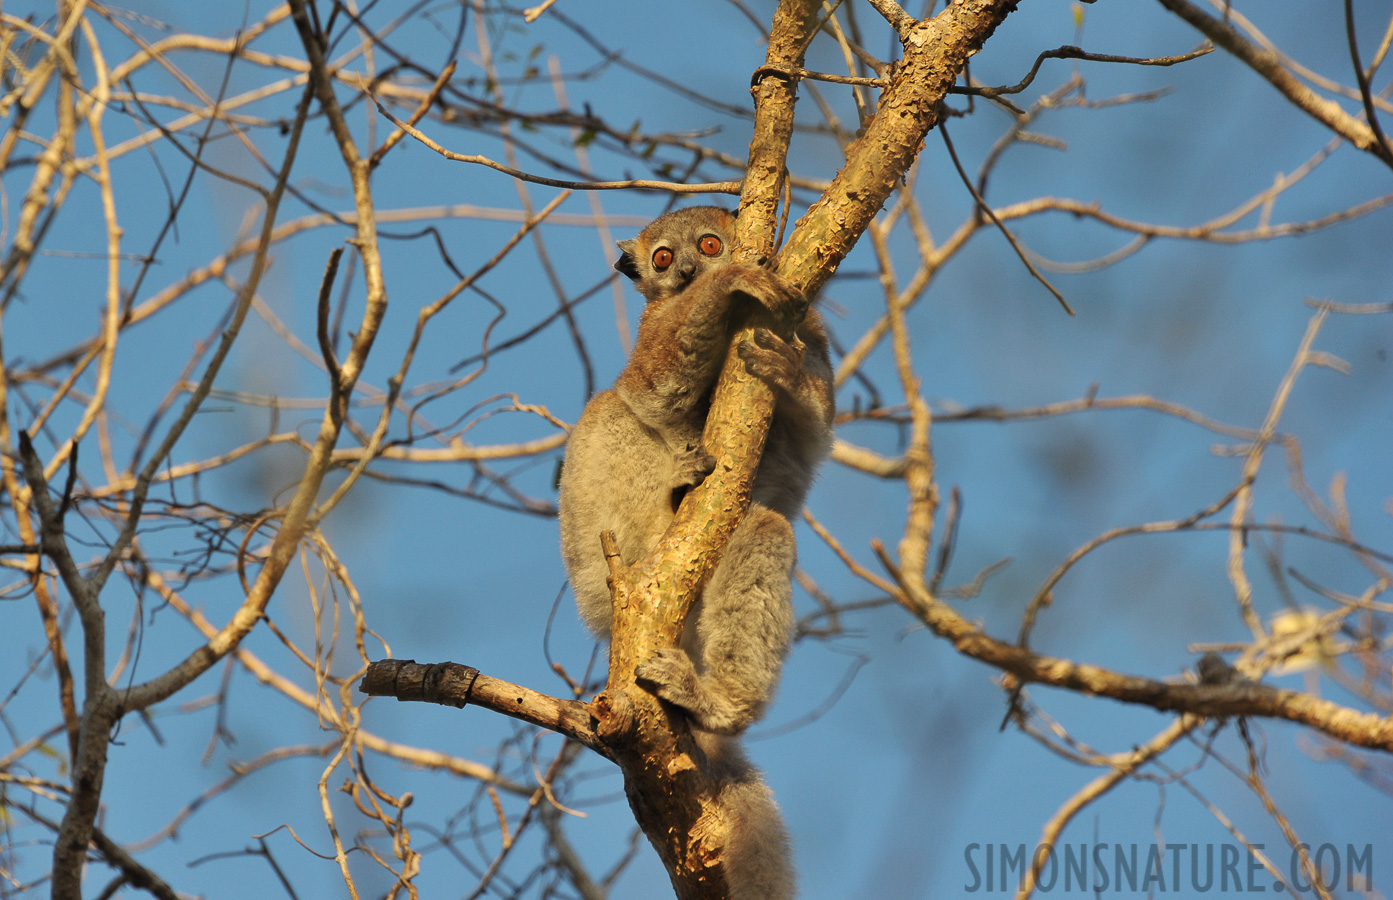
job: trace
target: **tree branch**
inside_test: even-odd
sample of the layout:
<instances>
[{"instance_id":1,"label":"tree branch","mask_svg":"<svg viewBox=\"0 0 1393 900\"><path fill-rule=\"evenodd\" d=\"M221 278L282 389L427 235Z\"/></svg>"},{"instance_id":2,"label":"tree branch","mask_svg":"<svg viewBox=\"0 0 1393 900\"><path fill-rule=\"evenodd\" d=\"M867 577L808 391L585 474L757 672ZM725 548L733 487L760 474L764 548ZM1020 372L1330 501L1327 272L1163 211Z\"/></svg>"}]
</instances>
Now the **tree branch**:
<instances>
[{"instance_id":1,"label":"tree branch","mask_svg":"<svg viewBox=\"0 0 1393 900\"><path fill-rule=\"evenodd\" d=\"M939 122L941 103L970 58L1017 5L1017 0L967 0L951 4L934 18L916 23L903 38L904 56L891 75L890 85L882 94L876 112L862 134L847 149L847 163L823 195L799 222L787 245L779 253L777 270L811 296L829 279L921 151L926 134Z\"/></svg>"},{"instance_id":2,"label":"tree branch","mask_svg":"<svg viewBox=\"0 0 1393 900\"><path fill-rule=\"evenodd\" d=\"M606 555L611 561L614 608L607 689L594 701L598 730L624 772L626 788L636 819L664 862L678 896L684 900L728 897L723 863L733 815L720 807L720 783L697 760L701 759L682 715L671 711L634 683L634 668L660 648L676 646L691 606L750 502L751 490L775 403L772 389L748 373L735 352L730 352L715 390L702 443L717 456L715 471L684 500L667 532L648 556L628 568L620 564L612 535L606 535ZM757 106L737 225L735 259L751 261L773 255L777 207L793 125L796 78L775 75L757 78L751 88ZM785 73L800 65L816 24L817 0L782 0L775 14L763 71ZM732 345L748 338L749 322L735 326Z\"/></svg>"},{"instance_id":3,"label":"tree branch","mask_svg":"<svg viewBox=\"0 0 1393 900\"><path fill-rule=\"evenodd\" d=\"M894 593L898 601L937 635L950 641L960 653L1007 672L1017 684L1037 683L1168 711L1215 717L1254 716L1283 719L1308 726L1346 743L1393 753L1393 717L1361 712L1308 694L1271 687L1245 678L1221 685L1174 684L1117 673L1104 668L1035 653L991 637L948 605L904 579L878 543L875 550L888 570L896 575L901 590Z\"/></svg>"},{"instance_id":4,"label":"tree branch","mask_svg":"<svg viewBox=\"0 0 1393 900\"><path fill-rule=\"evenodd\" d=\"M717 785L692 758L693 746L682 722L633 683L634 666L658 647L675 646L703 579L746 509L774 403L773 391L747 373L731 352L713 397L703 443L717 455L716 471L687 497L667 533L647 558L628 568L616 566L612 579L614 610L608 688L594 703L600 736L615 750L637 819L663 859L681 898L724 896L722 854L728 830L715 806ZM828 279L917 156L926 133L938 120L939 105L967 60L1015 6L1015 0L968 0L913 28L905 39L906 59L895 69L878 111L861 138L848 149L848 165L798 225L775 265L776 270L812 297ZM775 213L793 119L795 79L774 74L799 68L817 12L813 0L783 0L776 14L762 77L755 81L756 119L737 228L737 258L757 259L773 250Z\"/></svg>"},{"instance_id":5,"label":"tree branch","mask_svg":"<svg viewBox=\"0 0 1393 900\"><path fill-rule=\"evenodd\" d=\"M1352 64L1367 122L1374 136L1374 151L1385 163L1393 165L1393 152L1380 124L1376 110L1369 80L1369 74L1365 72L1359 51L1354 16L1353 6L1351 0L1345 0L1344 9L1347 38Z\"/></svg>"},{"instance_id":6,"label":"tree branch","mask_svg":"<svg viewBox=\"0 0 1393 900\"><path fill-rule=\"evenodd\" d=\"M732 352L713 399L704 441L718 456L716 470L684 500L670 528L648 557L629 567L621 566L609 540L614 606L608 686L589 706L572 705L503 682L490 700L481 700L481 676L467 670L415 668L402 688L403 669L384 669L365 691L449 702L472 701L604 748L621 767L635 816L665 863L680 899L727 897L722 861L730 825L719 806L719 784L702 765L682 714L670 711L634 683L634 667L659 647L675 646L702 583L746 508L775 402L770 388L748 374ZM925 134L938 122L939 105L967 61L1017 3L1013 0L966 0L924 23L905 24L906 59L894 69L877 113L861 138L848 149L848 165L795 229L775 268L812 298L840 263L922 149ZM783 0L775 16L766 62L755 81L756 120L738 220L737 259L756 260L773 254L777 206L792 129L797 72L816 22L817 0ZM444 691L437 682L443 678L457 686Z\"/></svg>"},{"instance_id":7,"label":"tree branch","mask_svg":"<svg viewBox=\"0 0 1393 900\"><path fill-rule=\"evenodd\" d=\"M1283 66L1277 54L1253 44L1230 24L1210 16L1188 0L1158 0L1161 4L1190 24L1251 68L1270 83L1291 102L1360 149L1371 153L1388 162L1388 149L1380 144L1370 126L1347 113L1337 104L1320 97Z\"/></svg>"},{"instance_id":8,"label":"tree branch","mask_svg":"<svg viewBox=\"0 0 1393 900\"><path fill-rule=\"evenodd\" d=\"M571 700L561 700L506 681L481 674L477 669L450 662L426 665L412 660L386 659L370 663L359 684L359 691L370 696L391 696L402 702L420 701L462 708L470 704L488 709L563 735L608 758L613 756L596 734L589 704Z\"/></svg>"},{"instance_id":9,"label":"tree branch","mask_svg":"<svg viewBox=\"0 0 1393 900\"><path fill-rule=\"evenodd\" d=\"M739 193L742 183L735 181L695 184L642 179L603 182L561 180L530 174L477 154L463 154L448 150L417 129L390 113L374 95L368 93L381 114L392 122L401 130L448 160L483 165L523 181L546 186L575 190L657 190L675 193Z\"/></svg>"}]
</instances>

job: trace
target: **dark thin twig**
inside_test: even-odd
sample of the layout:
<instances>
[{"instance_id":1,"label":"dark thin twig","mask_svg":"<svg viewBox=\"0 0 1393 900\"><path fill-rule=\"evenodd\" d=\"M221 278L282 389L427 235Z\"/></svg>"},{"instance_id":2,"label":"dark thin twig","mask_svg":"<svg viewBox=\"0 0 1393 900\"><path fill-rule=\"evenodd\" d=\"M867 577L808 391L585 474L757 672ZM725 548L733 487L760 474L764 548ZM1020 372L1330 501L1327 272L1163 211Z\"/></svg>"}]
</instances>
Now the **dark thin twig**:
<instances>
[{"instance_id":1,"label":"dark thin twig","mask_svg":"<svg viewBox=\"0 0 1393 900\"><path fill-rule=\"evenodd\" d=\"M329 329L330 296L343 251L342 247L333 249L328 259L318 295L317 306L317 324L316 331L323 361L329 376L330 384L329 410L339 423L346 412L346 398L344 394L340 366L334 351Z\"/></svg>"},{"instance_id":2,"label":"dark thin twig","mask_svg":"<svg viewBox=\"0 0 1393 900\"><path fill-rule=\"evenodd\" d=\"M989 217L1006 238L1029 272L1048 289L1070 316L1075 315L1074 311L1061 293L1036 268L1029 260L1013 234L1007 229L974 186L959 159L946 129L944 122L940 122L938 128L953 163L963 183L971 193L980 211Z\"/></svg>"},{"instance_id":3,"label":"dark thin twig","mask_svg":"<svg viewBox=\"0 0 1393 900\"><path fill-rule=\"evenodd\" d=\"M1376 146L1375 152L1385 162L1393 166L1393 150L1382 130L1374 104L1368 75L1364 70L1358 48L1352 3L1352 0L1345 0L1344 7L1347 39L1354 71L1368 123L1374 135Z\"/></svg>"},{"instance_id":4,"label":"dark thin twig","mask_svg":"<svg viewBox=\"0 0 1393 900\"><path fill-rule=\"evenodd\" d=\"M552 311L533 326L519 334L492 346L486 351L464 358L448 370L451 375L502 351L524 344L527 340L560 318L565 309L572 309L595 295L612 283L619 275L611 273L567 302L566 306Z\"/></svg>"},{"instance_id":5,"label":"dark thin twig","mask_svg":"<svg viewBox=\"0 0 1393 900\"><path fill-rule=\"evenodd\" d=\"M1206 55L1214 50L1213 44L1206 40L1193 50L1183 54L1163 57L1140 58L1088 52L1074 45L1066 45L1040 54L1026 76L1017 85L998 87L953 86L949 93L981 96L989 98L1019 93L1033 82L1043 61L1047 59L1077 59L1086 61L1167 67Z\"/></svg>"},{"instance_id":6,"label":"dark thin twig","mask_svg":"<svg viewBox=\"0 0 1393 900\"><path fill-rule=\"evenodd\" d=\"M930 593L937 594L951 559L956 542L962 509L962 500L960 488L955 485L951 490L946 516L946 526L940 542L939 551L935 569L929 584Z\"/></svg>"},{"instance_id":7,"label":"dark thin twig","mask_svg":"<svg viewBox=\"0 0 1393 900\"><path fill-rule=\"evenodd\" d=\"M375 95L368 93L369 97L383 116L427 147L449 160L482 165L524 181L541 185L574 190L615 190L626 189L667 191L673 193L722 193L738 195L741 189L741 181L706 183L682 183L643 179L604 182L559 180L531 174L497 162L481 155L456 153L445 148L389 111Z\"/></svg>"}]
</instances>

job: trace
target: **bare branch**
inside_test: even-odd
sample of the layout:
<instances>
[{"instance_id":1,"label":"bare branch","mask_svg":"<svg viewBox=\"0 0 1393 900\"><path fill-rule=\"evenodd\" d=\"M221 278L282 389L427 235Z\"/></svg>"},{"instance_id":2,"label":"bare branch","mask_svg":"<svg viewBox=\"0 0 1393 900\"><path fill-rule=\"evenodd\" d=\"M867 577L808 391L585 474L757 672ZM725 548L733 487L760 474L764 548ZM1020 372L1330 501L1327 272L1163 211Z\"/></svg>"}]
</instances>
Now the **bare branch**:
<instances>
[{"instance_id":1,"label":"bare branch","mask_svg":"<svg viewBox=\"0 0 1393 900\"><path fill-rule=\"evenodd\" d=\"M1028 271L1051 293L1069 315L1074 315L1074 311L1059 291L1036 268L1028 258L1017 240L987 203L972 183L958 158L946 128L941 123L939 130L952 161L964 184L971 193L979 211L985 214L997 226Z\"/></svg>"},{"instance_id":2,"label":"bare branch","mask_svg":"<svg viewBox=\"0 0 1393 900\"><path fill-rule=\"evenodd\" d=\"M420 131L390 113L377 98L373 96L373 101L382 115L394 123L403 131L447 159L483 165L509 175L520 180L547 186L576 190L613 190L628 189L665 191L678 194L693 193L714 193L737 194L741 193L741 182L736 181L701 184L691 184L640 179L623 181L595 182L583 182L554 179L533 175L497 162L480 155L460 154L446 149Z\"/></svg>"},{"instance_id":3,"label":"bare branch","mask_svg":"<svg viewBox=\"0 0 1393 900\"><path fill-rule=\"evenodd\" d=\"M1256 716L1285 719L1305 725L1352 745L1393 753L1393 721L1381 714L1362 712L1301 692L1274 688L1251 681L1216 686L1173 684L1117 673L1104 668L1039 654L993 638L927 592L901 580L896 596L900 603L939 636L949 640L959 652L1012 675L1012 685L1037 683L1169 711L1214 717L1233 716ZM899 579L898 571L880 546L876 547L884 565Z\"/></svg>"},{"instance_id":4,"label":"bare branch","mask_svg":"<svg viewBox=\"0 0 1393 900\"><path fill-rule=\"evenodd\" d=\"M603 756L610 757L611 752L596 734L590 705L572 700L560 700L511 683L480 674L477 669L453 663L419 664L412 660L383 659L369 665L359 685L360 691L370 696L394 696L400 701L421 701L462 708L468 704L480 706L567 736Z\"/></svg>"},{"instance_id":5,"label":"bare branch","mask_svg":"<svg viewBox=\"0 0 1393 900\"><path fill-rule=\"evenodd\" d=\"M1343 111L1337 104L1320 97L1304 85L1283 66L1277 54L1256 46L1230 24L1210 16L1188 0L1158 0L1162 5L1182 18L1251 68L1270 83L1292 103L1328 127L1358 148L1383 158L1388 151L1368 125Z\"/></svg>"},{"instance_id":6,"label":"bare branch","mask_svg":"<svg viewBox=\"0 0 1393 900\"><path fill-rule=\"evenodd\" d=\"M1375 106L1369 79L1370 73L1366 72L1359 52L1354 16L1353 6L1351 0L1344 0L1344 14L1348 44L1353 68L1364 108L1366 120L1375 138L1374 151L1384 162L1393 165L1393 147L1383 132Z\"/></svg>"},{"instance_id":7,"label":"bare branch","mask_svg":"<svg viewBox=\"0 0 1393 900\"><path fill-rule=\"evenodd\" d=\"M1040 53L1028 73L1016 85L996 87L954 86L950 93L994 98L1020 93L1033 82L1044 60L1049 59L1076 59L1085 61L1150 66L1167 67L1192 60L1208 54L1214 49L1210 42L1206 41L1195 49L1183 54L1169 56L1140 58L1088 52L1077 46L1067 45Z\"/></svg>"},{"instance_id":8,"label":"bare branch","mask_svg":"<svg viewBox=\"0 0 1393 900\"><path fill-rule=\"evenodd\" d=\"M871 5L882 15L902 40L908 40L914 26L918 24L918 20L907 12L894 0L870 0Z\"/></svg>"}]
</instances>

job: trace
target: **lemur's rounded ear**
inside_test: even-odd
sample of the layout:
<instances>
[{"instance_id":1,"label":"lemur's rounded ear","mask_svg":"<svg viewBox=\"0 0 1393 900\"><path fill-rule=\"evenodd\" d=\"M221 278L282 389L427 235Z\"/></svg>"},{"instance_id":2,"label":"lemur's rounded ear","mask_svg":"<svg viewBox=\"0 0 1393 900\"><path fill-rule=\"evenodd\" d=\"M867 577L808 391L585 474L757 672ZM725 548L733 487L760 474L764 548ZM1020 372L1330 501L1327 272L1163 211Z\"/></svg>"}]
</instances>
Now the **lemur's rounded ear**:
<instances>
[{"instance_id":1,"label":"lemur's rounded ear","mask_svg":"<svg viewBox=\"0 0 1393 900\"><path fill-rule=\"evenodd\" d=\"M638 281L641 276L637 266L634 251L637 247L634 240L626 240L615 243L621 252L619 259L615 263L613 268L634 281Z\"/></svg>"}]
</instances>

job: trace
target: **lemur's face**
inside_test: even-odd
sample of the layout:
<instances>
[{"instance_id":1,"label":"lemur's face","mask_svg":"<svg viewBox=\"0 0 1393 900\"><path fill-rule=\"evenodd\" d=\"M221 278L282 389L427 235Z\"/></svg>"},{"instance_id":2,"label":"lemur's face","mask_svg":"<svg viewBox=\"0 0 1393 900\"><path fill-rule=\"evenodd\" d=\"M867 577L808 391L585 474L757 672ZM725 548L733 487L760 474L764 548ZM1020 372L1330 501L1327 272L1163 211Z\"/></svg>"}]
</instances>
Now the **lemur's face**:
<instances>
[{"instance_id":1,"label":"lemur's face","mask_svg":"<svg viewBox=\"0 0 1393 900\"><path fill-rule=\"evenodd\" d=\"M720 207L701 206L676 210L654 220L633 240L618 242L622 255L615 268L632 279L640 293L650 302L677 295L704 271L729 261L736 217Z\"/></svg>"}]
</instances>

